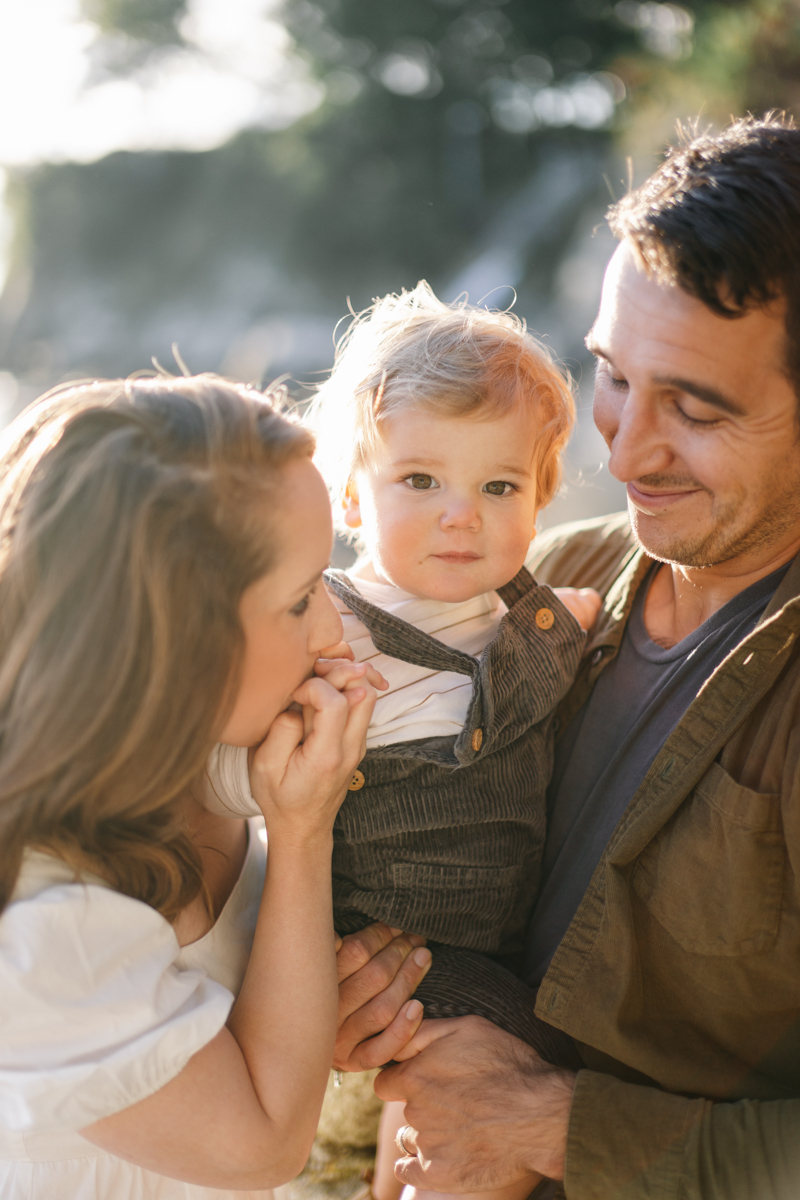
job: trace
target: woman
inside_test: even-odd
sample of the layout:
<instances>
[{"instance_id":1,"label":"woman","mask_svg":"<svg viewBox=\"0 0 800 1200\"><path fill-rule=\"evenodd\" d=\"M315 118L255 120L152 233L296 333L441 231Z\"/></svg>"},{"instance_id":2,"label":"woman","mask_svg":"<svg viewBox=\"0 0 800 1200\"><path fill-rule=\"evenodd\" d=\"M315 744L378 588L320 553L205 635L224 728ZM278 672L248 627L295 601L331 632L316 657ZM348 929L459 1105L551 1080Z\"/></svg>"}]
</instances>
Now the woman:
<instances>
[{"instance_id":1,"label":"woman","mask_svg":"<svg viewBox=\"0 0 800 1200\"><path fill-rule=\"evenodd\" d=\"M336 1022L336 970L331 912L330 859L333 819L363 747L375 695L368 671L344 660L314 664L341 639L341 623L319 580L330 554L331 524L326 490L311 462L311 437L248 389L210 377L69 385L44 398L9 429L0 469L0 1190L3 1200L68 1200L261 1197L299 1171L311 1145L332 1056ZM263 894L259 839L245 822L214 818L193 801L191 790L215 741L252 747L252 787L269 829L270 859Z\"/></svg>"}]
</instances>

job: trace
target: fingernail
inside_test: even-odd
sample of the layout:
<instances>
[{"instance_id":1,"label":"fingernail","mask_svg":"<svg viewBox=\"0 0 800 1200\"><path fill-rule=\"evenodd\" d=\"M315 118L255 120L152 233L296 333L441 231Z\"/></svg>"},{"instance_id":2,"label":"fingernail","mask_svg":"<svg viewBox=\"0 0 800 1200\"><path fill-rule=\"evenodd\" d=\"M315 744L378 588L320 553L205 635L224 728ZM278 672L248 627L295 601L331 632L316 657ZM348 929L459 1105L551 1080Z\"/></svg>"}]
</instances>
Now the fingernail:
<instances>
[{"instance_id":1,"label":"fingernail","mask_svg":"<svg viewBox=\"0 0 800 1200\"><path fill-rule=\"evenodd\" d=\"M413 960L418 966L423 967L428 966L432 959L430 951L426 948L420 948L413 953Z\"/></svg>"},{"instance_id":2,"label":"fingernail","mask_svg":"<svg viewBox=\"0 0 800 1200\"><path fill-rule=\"evenodd\" d=\"M413 999L405 1005L404 1014L408 1020L415 1020L423 1013L423 1007L420 1001Z\"/></svg>"}]
</instances>

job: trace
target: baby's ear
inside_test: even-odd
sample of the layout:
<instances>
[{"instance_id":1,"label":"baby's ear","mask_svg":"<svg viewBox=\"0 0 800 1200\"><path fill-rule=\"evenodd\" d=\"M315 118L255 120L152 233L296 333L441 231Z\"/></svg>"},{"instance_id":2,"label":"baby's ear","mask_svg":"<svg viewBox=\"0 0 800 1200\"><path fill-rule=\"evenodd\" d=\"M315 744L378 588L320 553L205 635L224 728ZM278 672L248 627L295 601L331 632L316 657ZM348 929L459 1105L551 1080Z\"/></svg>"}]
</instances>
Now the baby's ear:
<instances>
[{"instance_id":1,"label":"baby's ear","mask_svg":"<svg viewBox=\"0 0 800 1200\"><path fill-rule=\"evenodd\" d=\"M359 528L362 523L359 500L355 481L350 480L341 501L344 512L344 521L348 528L355 529Z\"/></svg>"}]
</instances>

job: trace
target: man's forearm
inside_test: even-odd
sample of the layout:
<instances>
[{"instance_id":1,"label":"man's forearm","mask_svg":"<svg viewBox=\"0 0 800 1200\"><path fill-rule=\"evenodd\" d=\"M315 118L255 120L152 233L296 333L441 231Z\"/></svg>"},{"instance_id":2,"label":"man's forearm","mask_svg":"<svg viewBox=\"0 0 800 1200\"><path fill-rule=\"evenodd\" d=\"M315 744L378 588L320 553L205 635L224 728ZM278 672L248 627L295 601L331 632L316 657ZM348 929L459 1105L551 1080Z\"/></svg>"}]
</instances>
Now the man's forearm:
<instances>
[{"instance_id":1,"label":"man's forearm","mask_svg":"<svg viewBox=\"0 0 800 1200\"><path fill-rule=\"evenodd\" d=\"M577 1079L569 1125L564 1189L569 1200L796 1200L800 1192L800 1100L715 1102L682 1097L624 1082L595 1072L581 1071Z\"/></svg>"}]
</instances>

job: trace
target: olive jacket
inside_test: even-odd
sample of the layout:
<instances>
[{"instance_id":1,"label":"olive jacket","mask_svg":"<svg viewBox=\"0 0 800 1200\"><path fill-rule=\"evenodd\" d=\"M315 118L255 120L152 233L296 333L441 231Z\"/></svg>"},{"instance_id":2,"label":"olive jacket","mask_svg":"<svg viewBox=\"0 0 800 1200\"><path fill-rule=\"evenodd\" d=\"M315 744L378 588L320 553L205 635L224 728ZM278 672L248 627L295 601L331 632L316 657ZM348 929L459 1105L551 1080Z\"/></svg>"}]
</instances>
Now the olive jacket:
<instances>
[{"instance_id":1,"label":"olive jacket","mask_svg":"<svg viewBox=\"0 0 800 1200\"><path fill-rule=\"evenodd\" d=\"M800 1195L800 634L800 558L792 564L759 623L711 675L660 751L608 843L588 889L539 989L536 1015L575 1038L588 1069L580 1071L571 1112L564 1189L569 1200L796 1200ZM556 712L562 728L579 711L598 677L617 652L634 597L651 561L633 541L626 514L560 527L542 535L533 565L538 581L555 586L595 586L605 597L600 617L589 637L576 681Z\"/></svg>"}]
</instances>

